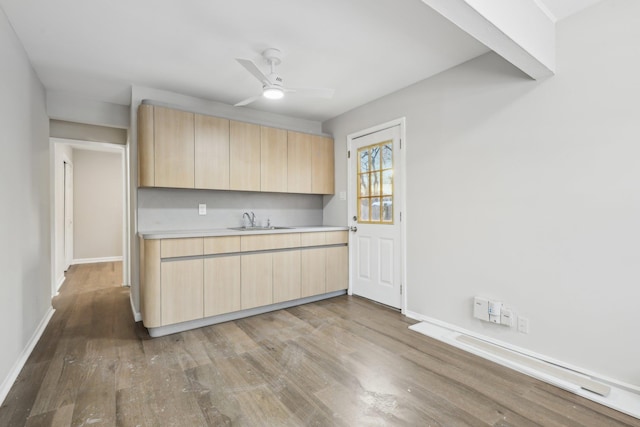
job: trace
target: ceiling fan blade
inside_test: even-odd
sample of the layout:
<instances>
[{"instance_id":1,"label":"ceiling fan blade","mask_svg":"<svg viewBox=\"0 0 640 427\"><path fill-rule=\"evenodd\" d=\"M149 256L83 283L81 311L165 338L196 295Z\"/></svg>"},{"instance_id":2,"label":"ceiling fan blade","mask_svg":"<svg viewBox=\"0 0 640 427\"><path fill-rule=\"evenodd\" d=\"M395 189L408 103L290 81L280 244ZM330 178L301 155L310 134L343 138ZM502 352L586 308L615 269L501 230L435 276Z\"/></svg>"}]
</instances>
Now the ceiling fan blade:
<instances>
[{"instance_id":1,"label":"ceiling fan blade","mask_svg":"<svg viewBox=\"0 0 640 427\"><path fill-rule=\"evenodd\" d=\"M242 65L245 69L258 79L261 83L266 84L270 84L268 77L261 71L253 61L245 59L236 58L236 61Z\"/></svg>"},{"instance_id":2,"label":"ceiling fan blade","mask_svg":"<svg viewBox=\"0 0 640 427\"><path fill-rule=\"evenodd\" d=\"M335 90L326 88L286 88L284 92L290 92L295 93L298 95L310 97L320 98L324 98L329 99L333 97Z\"/></svg>"},{"instance_id":3,"label":"ceiling fan blade","mask_svg":"<svg viewBox=\"0 0 640 427\"><path fill-rule=\"evenodd\" d=\"M237 103L233 105L236 107L243 106L244 106L249 104L253 102L262 97L262 94L254 96L253 96Z\"/></svg>"}]
</instances>

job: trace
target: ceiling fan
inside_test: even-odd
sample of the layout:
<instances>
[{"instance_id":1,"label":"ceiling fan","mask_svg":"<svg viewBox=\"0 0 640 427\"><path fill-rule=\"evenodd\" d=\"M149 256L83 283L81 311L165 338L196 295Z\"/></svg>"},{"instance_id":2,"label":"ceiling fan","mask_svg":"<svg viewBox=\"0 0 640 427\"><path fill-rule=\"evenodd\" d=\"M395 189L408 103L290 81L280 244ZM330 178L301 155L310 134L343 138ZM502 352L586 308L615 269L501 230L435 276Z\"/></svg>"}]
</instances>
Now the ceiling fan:
<instances>
[{"instance_id":1,"label":"ceiling fan","mask_svg":"<svg viewBox=\"0 0 640 427\"><path fill-rule=\"evenodd\" d=\"M281 54L280 50L274 48L270 48L261 53L263 57L270 67L270 71L268 75L262 72L252 60L235 58L244 68L261 82L263 86L262 93L239 102L234 106L245 106L257 100L261 97L269 99L280 99L284 97L285 93L295 93L301 95L320 98L331 98L334 93L334 89L312 88L290 88L284 86L282 77L275 71L275 67L281 63Z\"/></svg>"}]
</instances>

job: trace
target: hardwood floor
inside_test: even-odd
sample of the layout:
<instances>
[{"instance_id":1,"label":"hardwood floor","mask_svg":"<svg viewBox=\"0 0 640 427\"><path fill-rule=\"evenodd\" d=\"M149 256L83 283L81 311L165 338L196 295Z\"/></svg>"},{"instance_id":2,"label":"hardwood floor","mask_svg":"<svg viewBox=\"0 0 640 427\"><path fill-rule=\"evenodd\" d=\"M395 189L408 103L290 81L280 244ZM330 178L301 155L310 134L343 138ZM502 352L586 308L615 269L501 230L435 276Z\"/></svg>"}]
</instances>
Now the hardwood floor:
<instances>
[{"instance_id":1,"label":"hardwood floor","mask_svg":"<svg viewBox=\"0 0 640 427\"><path fill-rule=\"evenodd\" d=\"M121 288L121 263L74 265L54 305L56 313L0 409L0 426L367 426L372 425L427 426L640 426L640 421L431 339L407 329L412 322L394 311L360 298L345 296L151 340L140 323L134 324L130 308L128 288Z\"/></svg>"}]
</instances>

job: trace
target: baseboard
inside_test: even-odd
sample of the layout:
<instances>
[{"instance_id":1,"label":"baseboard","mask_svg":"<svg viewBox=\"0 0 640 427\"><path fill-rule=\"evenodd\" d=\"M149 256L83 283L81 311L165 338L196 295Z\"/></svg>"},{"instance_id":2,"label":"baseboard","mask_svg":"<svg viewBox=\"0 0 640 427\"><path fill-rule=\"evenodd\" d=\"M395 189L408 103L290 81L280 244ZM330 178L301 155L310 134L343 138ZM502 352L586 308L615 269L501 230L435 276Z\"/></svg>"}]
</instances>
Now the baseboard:
<instances>
[{"instance_id":1,"label":"baseboard","mask_svg":"<svg viewBox=\"0 0 640 427\"><path fill-rule=\"evenodd\" d=\"M58 280L56 286L56 296L59 292L60 288L66 279L66 277L63 272L63 274Z\"/></svg>"},{"instance_id":2,"label":"baseboard","mask_svg":"<svg viewBox=\"0 0 640 427\"><path fill-rule=\"evenodd\" d=\"M420 331L419 323L410 327L418 332L461 349L554 385L591 400L640 419L640 390L637 386L619 381L608 377L532 351L486 336L465 329L415 312L408 311L405 316L420 321L431 326L426 328L430 332ZM460 335L472 337L509 351L518 354L553 365L607 384L612 388L611 394L607 397L599 396L567 382L540 372L535 372L520 365L501 358L482 350L461 343L455 338Z\"/></svg>"},{"instance_id":3,"label":"baseboard","mask_svg":"<svg viewBox=\"0 0 640 427\"><path fill-rule=\"evenodd\" d=\"M115 256L113 257L108 257L90 258L74 259L71 264L73 265L82 264L98 263L111 262L118 262L123 261L123 257L121 256Z\"/></svg>"},{"instance_id":4,"label":"baseboard","mask_svg":"<svg viewBox=\"0 0 640 427\"><path fill-rule=\"evenodd\" d=\"M2 405L14 383L43 333L47 326L55 311L51 306L38 326L14 365L0 386L0 405Z\"/></svg>"},{"instance_id":5,"label":"baseboard","mask_svg":"<svg viewBox=\"0 0 640 427\"><path fill-rule=\"evenodd\" d=\"M142 321L142 317L140 312L138 311L136 311L135 306L133 301L131 291L130 294L130 302L132 313L134 317L134 321L137 322L138 322Z\"/></svg>"},{"instance_id":6,"label":"baseboard","mask_svg":"<svg viewBox=\"0 0 640 427\"><path fill-rule=\"evenodd\" d=\"M91 258L73 259L71 263L73 265L82 264L97 263L110 262L114 262L123 261L123 257L121 256L115 256L113 257L109 257Z\"/></svg>"}]
</instances>

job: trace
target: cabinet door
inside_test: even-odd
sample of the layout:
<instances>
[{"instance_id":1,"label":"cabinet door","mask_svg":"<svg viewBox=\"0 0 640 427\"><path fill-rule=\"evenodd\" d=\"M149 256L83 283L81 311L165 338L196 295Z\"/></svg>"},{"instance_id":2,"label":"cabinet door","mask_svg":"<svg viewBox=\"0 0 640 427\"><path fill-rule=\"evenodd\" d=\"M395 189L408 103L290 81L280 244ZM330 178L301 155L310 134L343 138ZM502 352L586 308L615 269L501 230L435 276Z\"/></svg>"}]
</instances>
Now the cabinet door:
<instances>
[{"instance_id":1,"label":"cabinet door","mask_svg":"<svg viewBox=\"0 0 640 427\"><path fill-rule=\"evenodd\" d=\"M209 258L204 260L204 316L208 317L240 310L241 309L240 256L230 256L226 257Z\"/></svg>"},{"instance_id":2,"label":"cabinet door","mask_svg":"<svg viewBox=\"0 0 640 427\"><path fill-rule=\"evenodd\" d=\"M325 293L326 261L326 248L315 248L317 249L301 250L301 297L306 297Z\"/></svg>"},{"instance_id":3,"label":"cabinet door","mask_svg":"<svg viewBox=\"0 0 640 427\"><path fill-rule=\"evenodd\" d=\"M261 191L266 192L287 192L287 182L288 178L287 173L288 166L287 157L287 131L285 130L266 127L261 127Z\"/></svg>"},{"instance_id":4,"label":"cabinet door","mask_svg":"<svg viewBox=\"0 0 640 427\"><path fill-rule=\"evenodd\" d=\"M152 187L155 185L154 158L154 109L153 105L140 105L138 109L138 136L137 140L138 148L138 187Z\"/></svg>"},{"instance_id":5,"label":"cabinet door","mask_svg":"<svg viewBox=\"0 0 640 427\"><path fill-rule=\"evenodd\" d=\"M272 253L245 255L241 256L241 309L247 309L272 304L273 299L272 264Z\"/></svg>"},{"instance_id":6,"label":"cabinet door","mask_svg":"<svg viewBox=\"0 0 640 427\"><path fill-rule=\"evenodd\" d=\"M341 246L339 247L334 247L326 248L326 292L344 290L348 288L348 246Z\"/></svg>"},{"instance_id":7,"label":"cabinet door","mask_svg":"<svg viewBox=\"0 0 640 427\"><path fill-rule=\"evenodd\" d=\"M229 120L197 114L195 116L195 188L229 190L229 131Z\"/></svg>"},{"instance_id":8,"label":"cabinet door","mask_svg":"<svg viewBox=\"0 0 640 427\"><path fill-rule=\"evenodd\" d=\"M154 145L155 187L194 188L194 114L161 107L154 106Z\"/></svg>"},{"instance_id":9,"label":"cabinet door","mask_svg":"<svg viewBox=\"0 0 640 427\"><path fill-rule=\"evenodd\" d=\"M297 132L288 131L288 176L287 191L291 193L311 193L311 174L312 154L311 135Z\"/></svg>"},{"instance_id":10,"label":"cabinet door","mask_svg":"<svg viewBox=\"0 0 640 427\"><path fill-rule=\"evenodd\" d=\"M196 260L170 261L161 263L161 306L162 326L202 318L203 316L203 259L194 259Z\"/></svg>"},{"instance_id":11,"label":"cabinet door","mask_svg":"<svg viewBox=\"0 0 640 427\"><path fill-rule=\"evenodd\" d=\"M311 193L318 194L334 194L334 144L333 139L319 136L312 136L312 180Z\"/></svg>"},{"instance_id":12,"label":"cabinet door","mask_svg":"<svg viewBox=\"0 0 640 427\"><path fill-rule=\"evenodd\" d=\"M296 250L294 251L289 251L273 253L273 303L276 303L301 298L301 251Z\"/></svg>"},{"instance_id":13,"label":"cabinet door","mask_svg":"<svg viewBox=\"0 0 640 427\"><path fill-rule=\"evenodd\" d=\"M260 191L261 165L261 159L260 126L252 124L233 121L230 122L230 190L253 191Z\"/></svg>"}]
</instances>

